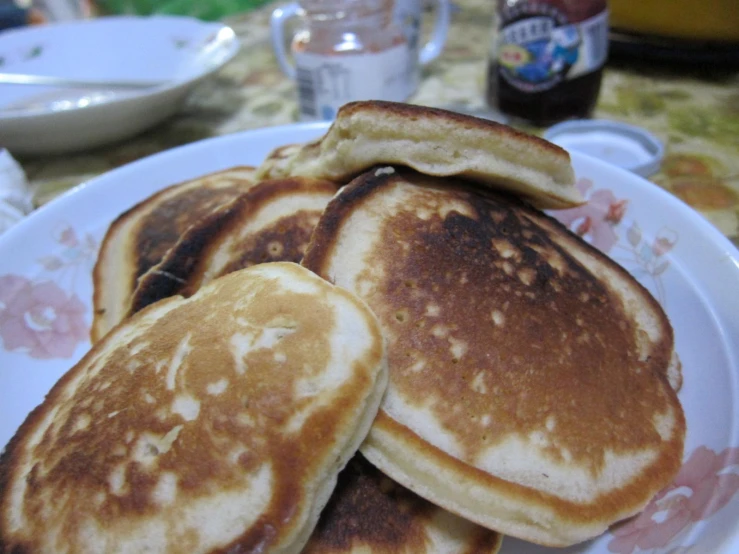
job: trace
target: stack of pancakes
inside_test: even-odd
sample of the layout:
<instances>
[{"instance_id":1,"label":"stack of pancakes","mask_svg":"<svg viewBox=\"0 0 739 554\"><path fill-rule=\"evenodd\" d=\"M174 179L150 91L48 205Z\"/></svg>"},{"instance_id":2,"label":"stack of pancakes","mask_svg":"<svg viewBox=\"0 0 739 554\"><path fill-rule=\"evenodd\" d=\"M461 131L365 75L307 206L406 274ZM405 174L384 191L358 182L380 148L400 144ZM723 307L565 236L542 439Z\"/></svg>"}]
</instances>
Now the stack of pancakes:
<instances>
[{"instance_id":1,"label":"stack of pancakes","mask_svg":"<svg viewBox=\"0 0 739 554\"><path fill-rule=\"evenodd\" d=\"M681 381L671 326L660 306L626 271L539 210L580 204L568 155L556 146L501 125L439 110L378 101L345 105L326 135L314 143L280 147L258 169L240 168L171 187L124 213L108 230L94 273L93 350L66 374L20 428L0 460L0 552L395 552L496 553L505 534L549 546L566 546L597 536L613 523L638 513L676 474L682 459L686 421L676 392Z\"/></svg>"}]
</instances>

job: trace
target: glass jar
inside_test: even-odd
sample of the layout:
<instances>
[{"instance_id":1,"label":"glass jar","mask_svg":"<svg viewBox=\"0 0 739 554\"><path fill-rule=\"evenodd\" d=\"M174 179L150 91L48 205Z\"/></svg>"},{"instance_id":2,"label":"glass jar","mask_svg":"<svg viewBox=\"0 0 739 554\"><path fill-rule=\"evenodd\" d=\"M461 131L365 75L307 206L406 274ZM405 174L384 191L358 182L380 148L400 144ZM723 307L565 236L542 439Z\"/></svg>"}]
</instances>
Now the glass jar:
<instances>
[{"instance_id":1,"label":"glass jar","mask_svg":"<svg viewBox=\"0 0 739 554\"><path fill-rule=\"evenodd\" d=\"M608 46L608 12L605 0L498 0L494 21L494 32L487 76L487 100L490 106L514 119L540 126L546 126L568 118L584 118L590 115L598 98Z\"/></svg>"},{"instance_id":2,"label":"glass jar","mask_svg":"<svg viewBox=\"0 0 739 554\"><path fill-rule=\"evenodd\" d=\"M278 59L284 71L295 78L297 83L300 117L304 120L320 119L327 120L333 119L339 107L348 102L359 100L378 100L405 101L414 91L413 70L416 63L407 40L401 28L392 20L393 0L299 0L299 14L301 23L290 45L294 64L293 68L279 49L284 21L293 14L278 13L273 15L272 28Z\"/></svg>"}]
</instances>

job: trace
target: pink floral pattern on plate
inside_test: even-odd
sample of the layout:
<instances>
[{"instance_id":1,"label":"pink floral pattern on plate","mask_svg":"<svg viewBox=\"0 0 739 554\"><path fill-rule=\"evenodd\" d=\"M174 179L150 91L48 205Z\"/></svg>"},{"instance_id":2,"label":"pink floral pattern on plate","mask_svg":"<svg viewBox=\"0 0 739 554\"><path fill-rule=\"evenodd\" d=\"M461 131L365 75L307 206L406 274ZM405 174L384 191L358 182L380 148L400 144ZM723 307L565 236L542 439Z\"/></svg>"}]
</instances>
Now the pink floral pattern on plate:
<instances>
[{"instance_id":1,"label":"pink floral pattern on plate","mask_svg":"<svg viewBox=\"0 0 739 554\"><path fill-rule=\"evenodd\" d=\"M587 239L597 248L611 257L632 273L638 280L651 279L654 285L655 296L662 305L666 305L666 296L661 276L670 267L670 261L665 255L673 249L678 240L678 232L666 227L661 228L651 242L643 236L641 228L637 222L633 221L626 231L626 245L619 241L619 232L623 226L623 219L628 207L629 199L618 199L611 189L594 189L593 180L586 178L582 178L577 181L576 186L587 200L585 204L571 209L552 211L551 215L576 234Z\"/></svg>"},{"instance_id":2,"label":"pink floral pattern on plate","mask_svg":"<svg viewBox=\"0 0 739 554\"><path fill-rule=\"evenodd\" d=\"M695 449L683 466L672 484L655 496L642 513L611 530L613 537L608 545L609 551L616 554L627 554L667 547L683 531L690 525L706 519L725 506L739 489L739 447L728 448L718 453L704 446ZM673 554L692 552L688 547L677 547L670 550L664 550L665 554Z\"/></svg>"},{"instance_id":3,"label":"pink floral pattern on plate","mask_svg":"<svg viewBox=\"0 0 739 554\"><path fill-rule=\"evenodd\" d=\"M80 270L89 273L97 252L97 243L89 233L82 240L70 226L61 226L53 238L62 248L53 254L42 257L38 261L42 268L40 275L33 279L22 275L10 274L0 275L0 339L5 350L28 355L36 359L70 358L78 345L89 338L88 308L82 301L76 291Z\"/></svg>"},{"instance_id":4,"label":"pink floral pattern on plate","mask_svg":"<svg viewBox=\"0 0 739 554\"><path fill-rule=\"evenodd\" d=\"M593 185L592 179L582 178L577 181L576 185L580 192L588 201L584 204L574 208L556 211L551 214L563 224L581 237L587 236L593 245L605 253L609 252L618 241L618 236L615 231L615 226L620 223L628 204L628 200L618 200L610 189L598 189L591 192Z\"/></svg>"},{"instance_id":5,"label":"pink floral pattern on plate","mask_svg":"<svg viewBox=\"0 0 739 554\"><path fill-rule=\"evenodd\" d=\"M49 281L35 282L18 275L2 275L0 279L0 337L6 350L26 352L31 357L41 359L68 358L72 356L78 343L88 339L88 326L85 320L86 307L75 294L69 295L53 282Z\"/></svg>"},{"instance_id":6,"label":"pink floral pattern on plate","mask_svg":"<svg viewBox=\"0 0 739 554\"><path fill-rule=\"evenodd\" d=\"M632 554L646 551L667 554L695 554L699 552L692 546L678 546L672 542L693 524L706 519L725 506L739 489L739 447L728 448L717 453L703 445L694 450L671 485L659 493L638 516L612 528L612 537L608 545L609 551L615 554ZM670 266L670 261L666 255L675 247L679 237L676 231L667 227L660 228L651 240L643 235L639 222L633 221L626 227L624 219L629 203L628 199L618 199L611 189L595 189L592 179L580 178L576 185L587 201L584 205L565 210L552 211L551 215L576 234L586 239L632 273L638 280L652 279L657 300L664 306L667 300L661 277ZM619 236L625 226L625 241L621 242Z\"/></svg>"}]
</instances>

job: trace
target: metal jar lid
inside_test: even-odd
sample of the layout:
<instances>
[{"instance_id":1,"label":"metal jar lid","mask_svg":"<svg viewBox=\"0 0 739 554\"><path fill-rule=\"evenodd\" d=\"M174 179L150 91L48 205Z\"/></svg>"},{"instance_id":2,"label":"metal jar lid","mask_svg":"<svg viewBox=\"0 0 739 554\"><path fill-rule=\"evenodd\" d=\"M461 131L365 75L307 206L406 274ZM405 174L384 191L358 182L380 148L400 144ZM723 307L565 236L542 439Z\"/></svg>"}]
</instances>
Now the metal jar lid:
<instances>
[{"instance_id":1,"label":"metal jar lid","mask_svg":"<svg viewBox=\"0 0 739 554\"><path fill-rule=\"evenodd\" d=\"M575 120L554 125L545 131L544 138L568 150L582 152L646 177L658 171L664 154L664 147L661 141L646 130L636 126L607 120Z\"/></svg>"}]
</instances>

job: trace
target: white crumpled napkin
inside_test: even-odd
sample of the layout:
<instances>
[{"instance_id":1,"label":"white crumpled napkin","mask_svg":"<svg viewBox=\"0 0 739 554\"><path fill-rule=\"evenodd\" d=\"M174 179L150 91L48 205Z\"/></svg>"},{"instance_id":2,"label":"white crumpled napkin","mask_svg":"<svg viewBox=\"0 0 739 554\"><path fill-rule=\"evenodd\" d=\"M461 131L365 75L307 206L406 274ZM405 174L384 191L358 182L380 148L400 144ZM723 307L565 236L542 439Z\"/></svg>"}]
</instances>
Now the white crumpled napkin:
<instances>
[{"instance_id":1,"label":"white crumpled napkin","mask_svg":"<svg viewBox=\"0 0 739 554\"><path fill-rule=\"evenodd\" d=\"M7 150L0 148L0 234L19 221L33 209L31 195L25 175L19 164L15 161Z\"/></svg>"}]
</instances>

